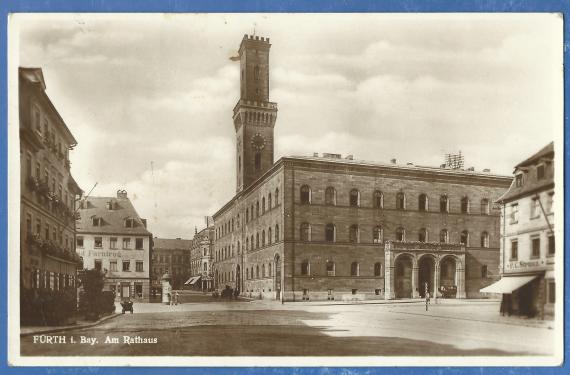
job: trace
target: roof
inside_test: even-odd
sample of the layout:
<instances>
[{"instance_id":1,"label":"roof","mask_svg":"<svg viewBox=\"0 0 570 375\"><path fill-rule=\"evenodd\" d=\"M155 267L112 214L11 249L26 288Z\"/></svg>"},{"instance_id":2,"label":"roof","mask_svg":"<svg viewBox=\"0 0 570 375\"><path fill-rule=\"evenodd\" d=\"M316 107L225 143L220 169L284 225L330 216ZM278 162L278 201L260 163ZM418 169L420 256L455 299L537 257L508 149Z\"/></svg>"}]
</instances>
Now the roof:
<instances>
[{"instance_id":1,"label":"roof","mask_svg":"<svg viewBox=\"0 0 570 375\"><path fill-rule=\"evenodd\" d=\"M78 209L80 216L76 223L77 233L92 233L148 236L152 234L146 228L131 202L127 197L122 198L110 197L87 197L83 204L83 208ZM130 228L125 227L125 219L128 218L134 219L134 225ZM100 226L93 226L93 218L102 218L102 222ZM107 209L107 202L113 203L113 209Z\"/></svg>"},{"instance_id":2,"label":"roof","mask_svg":"<svg viewBox=\"0 0 570 375\"><path fill-rule=\"evenodd\" d=\"M42 69L37 67L19 67L19 76L27 82L32 86L41 85L41 89L37 91L39 94L48 105L60 124L64 134L67 138L70 143L70 146L73 147L77 145L77 141L67 126L65 122L46 93L46 86L44 78Z\"/></svg>"},{"instance_id":3,"label":"roof","mask_svg":"<svg viewBox=\"0 0 570 375\"><path fill-rule=\"evenodd\" d=\"M550 143L541 149L541 150L534 154L530 157L526 159L522 162L516 165L516 168L527 166L533 164L540 159L545 157L552 158L554 157L554 147L553 142L550 142Z\"/></svg>"},{"instance_id":4,"label":"roof","mask_svg":"<svg viewBox=\"0 0 570 375\"><path fill-rule=\"evenodd\" d=\"M154 238L153 241L153 250L189 250L192 245L192 240L184 239L176 238L178 239Z\"/></svg>"},{"instance_id":5,"label":"roof","mask_svg":"<svg viewBox=\"0 0 570 375\"><path fill-rule=\"evenodd\" d=\"M511 185L505 194L498 199L497 202L508 202L517 199L522 196L528 195L554 187L554 174L548 174L542 179L538 180L535 174L528 173L524 173L524 181L522 185L517 187L514 179L512 180ZM515 171L519 169L523 169L533 164L537 164L541 159L546 158L553 160L554 154L553 142L552 142L533 155L517 165Z\"/></svg>"}]
</instances>

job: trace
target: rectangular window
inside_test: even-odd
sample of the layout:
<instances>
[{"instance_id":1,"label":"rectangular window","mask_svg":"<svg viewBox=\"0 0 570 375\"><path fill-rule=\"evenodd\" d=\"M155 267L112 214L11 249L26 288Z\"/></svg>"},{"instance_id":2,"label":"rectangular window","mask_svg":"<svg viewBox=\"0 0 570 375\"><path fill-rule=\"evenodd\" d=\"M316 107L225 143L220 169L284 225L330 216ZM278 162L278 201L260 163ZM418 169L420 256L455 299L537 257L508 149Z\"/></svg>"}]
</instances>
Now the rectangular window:
<instances>
[{"instance_id":1,"label":"rectangular window","mask_svg":"<svg viewBox=\"0 0 570 375\"><path fill-rule=\"evenodd\" d=\"M133 219L125 219L125 227L128 228L132 228L134 226L133 223Z\"/></svg>"},{"instance_id":2,"label":"rectangular window","mask_svg":"<svg viewBox=\"0 0 570 375\"><path fill-rule=\"evenodd\" d=\"M123 261L122 264L122 271L127 272L131 271L130 270L130 261Z\"/></svg>"},{"instance_id":3,"label":"rectangular window","mask_svg":"<svg viewBox=\"0 0 570 375\"><path fill-rule=\"evenodd\" d=\"M545 210L547 213L551 213L552 212L553 202L553 197L554 193L549 193L547 196L547 200Z\"/></svg>"},{"instance_id":4,"label":"rectangular window","mask_svg":"<svg viewBox=\"0 0 570 375\"><path fill-rule=\"evenodd\" d=\"M95 237L94 240L94 247L97 248L102 248L102 237Z\"/></svg>"},{"instance_id":5,"label":"rectangular window","mask_svg":"<svg viewBox=\"0 0 570 375\"><path fill-rule=\"evenodd\" d=\"M517 260L518 258L518 241L516 240L512 241L511 242L511 260Z\"/></svg>"},{"instance_id":6,"label":"rectangular window","mask_svg":"<svg viewBox=\"0 0 570 375\"><path fill-rule=\"evenodd\" d=\"M553 235L549 235L548 238L548 254L550 255L554 255L555 253L555 236Z\"/></svg>"},{"instance_id":7,"label":"rectangular window","mask_svg":"<svg viewBox=\"0 0 570 375\"><path fill-rule=\"evenodd\" d=\"M36 221L36 233L39 237L41 233L41 219L37 218Z\"/></svg>"},{"instance_id":8,"label":"rectangular window","mask_svg":"<svg viewBox=\"0 0 570 375\"><path fill-rule=\"evenodd\" d=\"M130 238L123 238L123 249L130 249Z\"/></svg>"},{"instance_id":9,"label":"rectangular window","mask_svg":"<svg viewBox=\"0 0 570 375\"><path fill-rule=\"evenodd\" d=\"M538 237L536 237L531 239L531 243L532 247L531 252L532 250L531 257L536 258L540 256L540 238Z\"/></svg>"},{"instance_id":10,"label":"rectangular window","mask_svg":"<svg viewBox=\"0 0 570 375\"><path fill-rule=\"evenodd\" d=\"M531 201L530 218L538 218L540 215L540 203L539 198L533 198Z\"/></svg>"},{"instance_id":11,"label":"rectangular window","mask_svg":"<svg viewBox=\"0 0 570 375\"><path fill-rule=\"evenodd\" d=\"M550 281L549 283L548 281L548 303L553 304L555 303L555 283L554 281Z\"/></svg>"},{"instance_id":12,"label":"rectangular window","mask_svg":"<svg viewBox=\"0 0 570 375\"><path fill-rule=\"evenodd\" d=\"M512 224L514 224L518 222L518 218L519 208L518 204L513 204L511 205L510 222Z\"/></svg>"},{"instance_id":13,"label":"rectangular window","mask_svg":"<svg viewBox=\"0 0 570 375\"><path fill-rule=\"evenodd\" d=\"M95 217L93 218L92 219L92 225L96 227L102 226L101 225L101 218Z\"/></svg>"},{"instance_id":14,"label":"rectangular window","mask_svg":"<svg viewBox=\"0 0 570 375\"><path fill-rule=\"evenodd\" d=\"M483 265L481 268L481 278L487 278L488 274L488 269L487 265Z\"/></svg>"},{"instance_id":15,"label":"rectangular window","mask_svg":"<svg viewBox=\"0 0 570 375\"><path fill-rule=\"evenodd\" d=\"M84 246L84 240L82 236L77 236L76 242L77 244L76 246L79 248L83 248Z\"/></svg>"},{"instance_id":16,"label":"rectangular window","mask_svg":"<svg viewBox=\"0 0 570 375\"><path fill-rule=\"evenodd\" d=\"M136 264L136 272L143 272L144 270L144 263L141 261L137 261Z\"/></svg>"},{"instance_id":17,"label":"rectangular window","mask_svg":"<svg viewBox=\"0 0 570 375\"><path fill-rule=\"evenodd\" d=\"M143 250L143 245L144 243L143 238L136 238L135 243L135 248L138 250Z\"/></svg>"},{"instance_id":18,"label":"rectangular window","mask_svg":"<svg viewBox=\"0 0 570 375\"><path fill-rule=\"evenodd\" d=\"M110 249L117 249L117 238L115 237L111 237L110 240Z\"/></svg>"},{"instance_id":19,"label":"rectangular window","mask_svg":"<svg viewBox=\"0 0 570 375\"><path fill-rule=\"evenodd\" d=\"M519 174L515 176L515 186L517 187L521 187L523 184L523 175L521 174Z\"/></svg>"},{"instance_id":20,"label":"rectangular window","mask_svg":"<svg viewBox=\"0 0 570 375\"><path fill-rule=\"evenodd\" d=\"M542 164L537 166L537 179L540 180L544 178L545 176L545 166Z\"/></svg>"},{"instance_id":21,"label":"rectangular window","mask_svg":"<svg viewBox=\"0 0 570 375\"><path fill-rule=\"evenodd\" d=\"M100 271L102 270L102 260L98 259L95 259L94 262L94 268Z\"/></svg>"},{"instance_id":22,"label":"rectangular window","mask_svg":"<svg viewBox=\"0 0 570 375\"><path fill-rule=\"evenodd\" d=\"M115 272L117 271L117 262L116 260L112 260L111 262L110 260L110 271Z\"/></svg>"}]
</instances>

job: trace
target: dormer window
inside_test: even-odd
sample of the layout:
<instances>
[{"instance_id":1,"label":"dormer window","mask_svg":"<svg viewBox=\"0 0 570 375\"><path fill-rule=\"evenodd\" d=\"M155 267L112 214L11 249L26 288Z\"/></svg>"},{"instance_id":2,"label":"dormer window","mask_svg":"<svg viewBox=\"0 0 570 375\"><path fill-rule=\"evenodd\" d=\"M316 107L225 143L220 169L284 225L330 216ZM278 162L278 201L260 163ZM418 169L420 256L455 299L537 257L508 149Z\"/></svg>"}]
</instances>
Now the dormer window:
<instances>
[{"instance_id":1,"label":"dormer window","mask_svg":"<svg viewBox=\"0 0 570 375\"><path fill-rule=\"evenodd\" d=\"M102 224L102 218L98 217L93 217L92 220L92 225L95 227L100 227Z\"/></svg>"},{"instance_id":2,"label":"dormer window","mask_svg":"<svg viewBox=\"0 0 570 375\"><path fill-rule=\"evenodd\" d=\"M521 174L519 174L515 176L515 187L521 187L523 184L523 175Z\"/></svg>"},{"instance_id":3,"label":"dormer window","mask_svg":"<svg viewBox=\"0 0 570 375\"><path fill-rule=\"evenodd\" d=\"M130 218L126 218L128 219L125 219L125 227L128 228L133 228L134 226L134 219Z\"/></svg>"}]
</instances>

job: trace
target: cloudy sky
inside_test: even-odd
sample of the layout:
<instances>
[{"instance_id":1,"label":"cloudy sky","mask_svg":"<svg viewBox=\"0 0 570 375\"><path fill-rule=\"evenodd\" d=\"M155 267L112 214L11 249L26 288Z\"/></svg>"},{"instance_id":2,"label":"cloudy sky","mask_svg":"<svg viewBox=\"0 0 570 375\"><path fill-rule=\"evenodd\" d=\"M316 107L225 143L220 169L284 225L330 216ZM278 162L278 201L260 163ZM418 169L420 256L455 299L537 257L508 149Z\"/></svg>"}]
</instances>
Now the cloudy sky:
<instances>
[{"instance_id":1,"label":"cloudy sky","mask_svg":"<svg viewBox=\"0 0 570 375\"><path fill-rule=\"evenodd\" d=\"M557 15L420 15L416 14L384 15L77 15L20 15L12 19L11 32L20 43L15 52L21 66L42 67L48 94L79 143L71 155L73 175L86 193L98 182L92 196L113 196L118 189L126 189L142 217L147 217L154 236L192 238L194 227L203 228L205 215L211 215L235 194L234 130L231 115L239 94L239 64L232 61L244 33L270 37L272 45L270 59L270 98L280 106L276 126L276 160L283 155L310 155L314 152L354 154L355 158L383 162L393 159L424 165L441 165L444 153L461 150L468 166L509 175L515 164L553 139L561 124L562 22Z\"/></svg>"}]
</instances>

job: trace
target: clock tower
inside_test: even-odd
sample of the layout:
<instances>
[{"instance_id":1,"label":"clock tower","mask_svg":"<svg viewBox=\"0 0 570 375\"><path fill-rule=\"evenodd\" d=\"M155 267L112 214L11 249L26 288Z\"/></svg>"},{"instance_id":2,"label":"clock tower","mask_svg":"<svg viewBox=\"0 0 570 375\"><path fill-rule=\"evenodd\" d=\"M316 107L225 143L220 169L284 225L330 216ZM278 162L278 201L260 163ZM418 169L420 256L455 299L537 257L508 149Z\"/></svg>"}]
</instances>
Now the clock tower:
<instances>
[{"instance_id":1,"label":"clock tower","mask_svg":"<svg viewBox=\"0 0 570 375\"><path fill-rule=\"evenodd\" d=\"M269 53L270 47L269 38L254 36L244 35L239 49L240 69L240 98L234 108L233 113L233 118L236 135L236 191L239 192L248 187L272 166L274 161L274 129L277 112L277 104L269 101Z\"/></svg>"}]
</instances>

